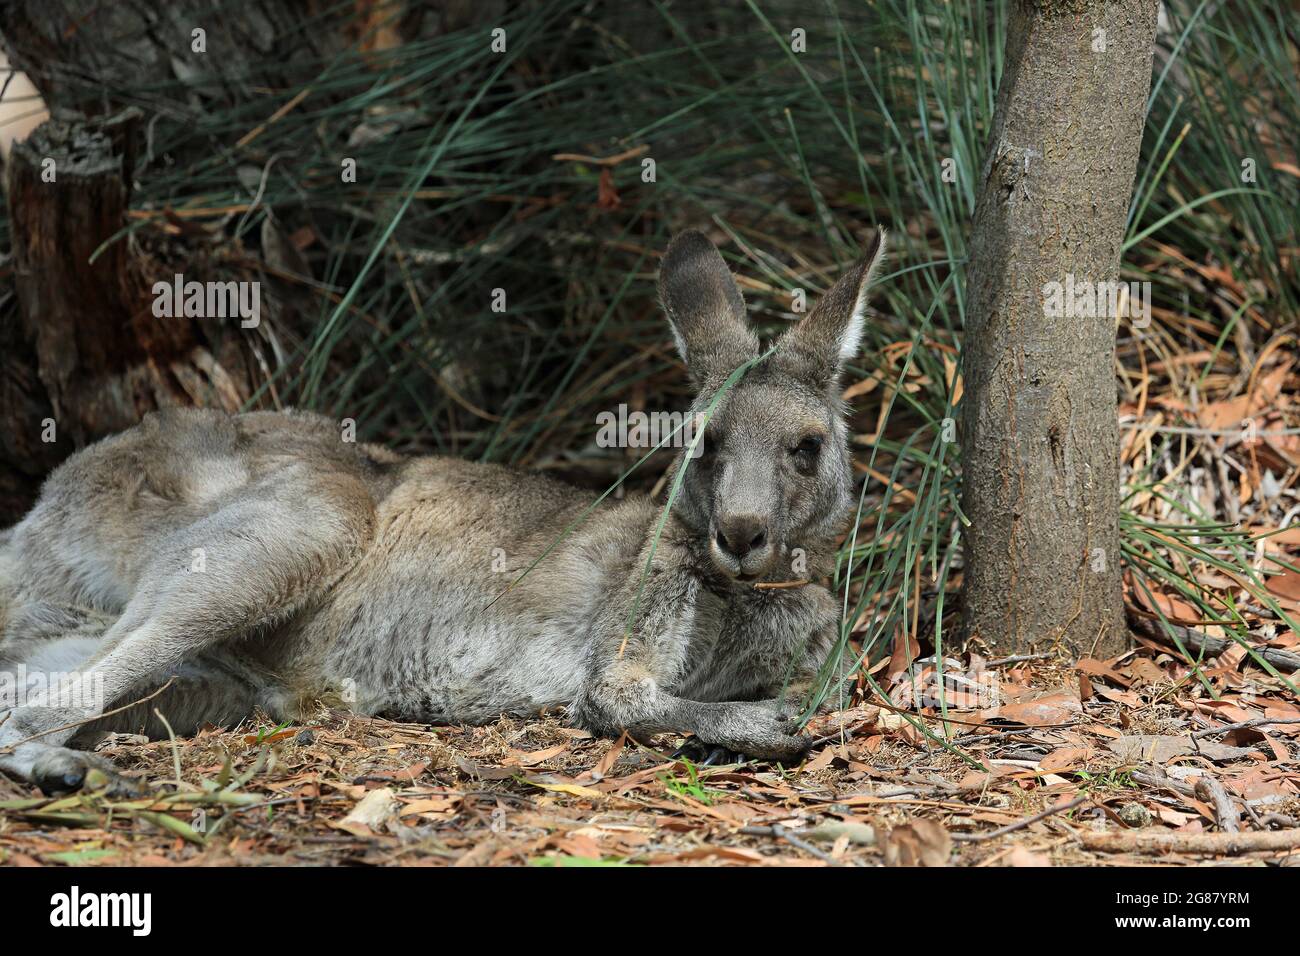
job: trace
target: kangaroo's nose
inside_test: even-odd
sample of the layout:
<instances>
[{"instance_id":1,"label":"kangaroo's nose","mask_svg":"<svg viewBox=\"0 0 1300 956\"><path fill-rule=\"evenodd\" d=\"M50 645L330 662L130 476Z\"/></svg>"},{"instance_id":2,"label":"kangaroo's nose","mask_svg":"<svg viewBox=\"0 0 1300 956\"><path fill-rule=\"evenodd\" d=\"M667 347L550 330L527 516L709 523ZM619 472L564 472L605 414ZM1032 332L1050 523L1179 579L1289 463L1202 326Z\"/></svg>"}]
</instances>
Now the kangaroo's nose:
<instances>
[{"instance_id":1,"label":"kangaroo's nose","mask_svg":"<svg viewBox=\"0 0 1300 956\"><path fill-rule=\"evenodd\" d=\"M765 524L759 517L752 515L740 515L719 519L716 539L719 547L737 559L742 559L751 551L761 548L767 543L767 529Z\"/></svg>"}]
</instances>

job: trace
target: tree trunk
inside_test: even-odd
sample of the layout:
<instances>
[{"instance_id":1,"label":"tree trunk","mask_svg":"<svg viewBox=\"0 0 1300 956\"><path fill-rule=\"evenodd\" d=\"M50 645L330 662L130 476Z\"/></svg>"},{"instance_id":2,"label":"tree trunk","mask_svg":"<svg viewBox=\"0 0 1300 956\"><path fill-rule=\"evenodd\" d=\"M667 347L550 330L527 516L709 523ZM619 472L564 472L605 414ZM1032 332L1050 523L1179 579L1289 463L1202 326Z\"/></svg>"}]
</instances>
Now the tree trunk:
<instances>
[{"instance_id":1,"label":"tree trunk","mask_svg":"<svg viewBox=\"0 0 1300 956\"><path fill-rule=\"evenodd\" d=\"M118 235L126 225L139 112L132 109L111 118L93 119L62 112L43 124L25 141L15 144L7 166L7 195L18 309L0 314L0 341L10 350L0 371L0 466L0 527L20 517L40 476L76 448L134 424L149 410L174 405L193 405L238 410L255 388L254 364L245 353L236 321L155 316L152 283L171 279L177 269L140 250L135 243Z\"/></svg>"},{"instance_id":2,"label":"tree trunk","mask_svg":"<svg viewBox=\"0 0 1300 956\"><path fill-rule=\"evenodd\" d=\"M1114 313L1108 306L1093 314L1098 298L1070 294L1116 281L1150 84L1157 6L1156 0L1016 0L1009 23L1004 72L983 168L967 273L968 305L964 352L963 505L968 518L964 602L965 632L1002 654L1065 644L1077 655L1110 654L1126 645L1120 581L1118 444Z\"/></svg>"}]
</instances>

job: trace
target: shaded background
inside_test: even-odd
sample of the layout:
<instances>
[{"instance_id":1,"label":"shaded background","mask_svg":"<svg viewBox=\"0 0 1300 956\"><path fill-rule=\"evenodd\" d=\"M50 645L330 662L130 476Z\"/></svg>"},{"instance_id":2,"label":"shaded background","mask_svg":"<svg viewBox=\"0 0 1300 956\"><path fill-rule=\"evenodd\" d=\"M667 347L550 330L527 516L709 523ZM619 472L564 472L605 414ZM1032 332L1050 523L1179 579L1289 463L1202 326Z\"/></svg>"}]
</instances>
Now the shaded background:
<instances>
[{"instance_id":1,"label":"shaded background","mask_svg":"<svg viewBox=\"0 0 1300 956\"><path fill-rule=\"evenodd\" d=\"M868 652L901 640L938 650L960 579L957 454L947 422L959 397L965 246L1001 65L1007 3L582 2L472 3L364 2L117 3L13 0L0 11L3 47L55 116L6 157L7 215L0 231L0 526L17 520L33 501L43 474L75 449L169 403L238 408L308 407L357 422L358 435L410 452L436 452L539 468L603 490L640 452L595 447L597 414L623 404L652 411L684 408L687 382L654 299L653 278L669 234L688 224L708 228L733 264L757 324L772 332L794 319L793 290L824 290L877 223L894 235L861 355L848 376L863 494L857 530L842 549L837 585L847 582L846 623ZM1296 512L1295 320L1300 291L1295 264L1300 198L1296 9L1284 3L1171 2L1163 6L1151 99L1121 279L1153 283L1152 327L1119 327L1119 379L1129 494L1123 530L1135 591L1172 590L1204 612L1226 613L1168 541L1186 544L1196 562L1248 560L1255 546L1223 522L1258 531L1288 526ZM188 279L260 281L262 325L153 317L151 285L179 272ZM669 458L659 455L629 478L629 487L656 489ZM1247 418L1268 434L1235 440L1197 433L1237 427ZM42 108L14 86L4 101L21 115ZM58 186L39 180L43 157L58 156ZM1225 452L1247 462L1253 477L1224 469ZM493 289L505 290L507 311L490 311ZM206 54L191 50L194 28L205 30ZM806 53L791 51L794 29L806 31ZM356 183L340 179L347 158L356 160ZM490 49L495 28L505 29L505 52ZM57 423L57 441L42 441L45 420Z\"/></svg>"}]
</instances>

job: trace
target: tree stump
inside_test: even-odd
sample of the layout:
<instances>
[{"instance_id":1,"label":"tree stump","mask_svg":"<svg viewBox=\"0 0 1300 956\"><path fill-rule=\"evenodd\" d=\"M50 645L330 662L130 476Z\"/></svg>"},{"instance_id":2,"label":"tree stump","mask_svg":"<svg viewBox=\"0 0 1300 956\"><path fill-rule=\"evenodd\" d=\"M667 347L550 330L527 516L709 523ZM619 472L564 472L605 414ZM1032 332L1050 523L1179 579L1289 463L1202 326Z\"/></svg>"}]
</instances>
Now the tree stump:
<instances>
[{"instance_id":1,"label":"tree stump","mask_svg":"<svg viewBox=\"0 0 1300 956\"><path fill-rule=\"evenodd\" d=\"M4 398L0 431L6 476L0 479L0 524L11 523L30 505L34 482L77 447L136 424L144 413L159 407L196 404L236 411L253 391L248 366L238 346L238 323L154 316L152 283L171 279L174 270L143 252L126 232L138 111L129 109L111 117L91 119L61 111L14 147L7 166L7 186L18 309L0 313L0 341L6 345L6 361L0 369L0 393Z\"/></svg>"}]
</instances>

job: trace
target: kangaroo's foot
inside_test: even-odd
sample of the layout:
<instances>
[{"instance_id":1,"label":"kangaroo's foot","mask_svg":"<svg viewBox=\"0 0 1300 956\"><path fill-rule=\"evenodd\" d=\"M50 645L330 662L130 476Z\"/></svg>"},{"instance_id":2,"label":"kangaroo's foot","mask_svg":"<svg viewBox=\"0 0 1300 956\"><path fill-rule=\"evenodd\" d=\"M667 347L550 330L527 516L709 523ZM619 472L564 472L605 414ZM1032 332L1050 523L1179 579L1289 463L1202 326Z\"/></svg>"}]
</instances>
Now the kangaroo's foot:
<instances>
[{"instance_id":1,"label":"kangaroo's foot","mask_svg":"<svg viewBox=\"0 0 1300 956\"><path fill-rule=\"evenodd\" d=\"M139 782L122 775L108 758L87 752L52 746L43 748L31 763L30 779L47 796L58 796L83 790L101 792L112 798L126 798L138 796L144 791Z\"/></svg>"},{"instance_id":2,"label":"kangaroo's foot","mask_svg":"<svg viewBox=\"0 0 1300 956\"><path fill-rule=\"evenodd\" d=\"M693 736L684 741L671 755L672 760L685 759L698 766L716 766L747 763L756 759L725 747L706 744L697 737Z\"/></svg>"},{"instance_id":3,"label":"kangaroo's foot","mask_svg":"<svg viewBox=\"0 0 1300 956\"><path fill-rule=\"evenodd\" d=\"M111 797L132 797L142 793L140 783L122 775L107 758L83 751L35 742L26 742L10 753L0 751L0 769L15 779L34 784L46 795L56 796L77 792L84 789L102 792Z\"/></svg>"},{"instance_id":4,"label":"kangaroo's foot","mask_svg":"<svg viewBox=\"0 0 1300 956\"><path fill-rule=\"evenodd\" d=\"M758 702L741 702L696 705L693 709L693 719L687 724L702 743L746 755L753 759L779 762L787 766L797 765L811 745L811 738L798 732L795 722L783 711L783 702L778 699Z\"/></svg>"}]
</instances>

